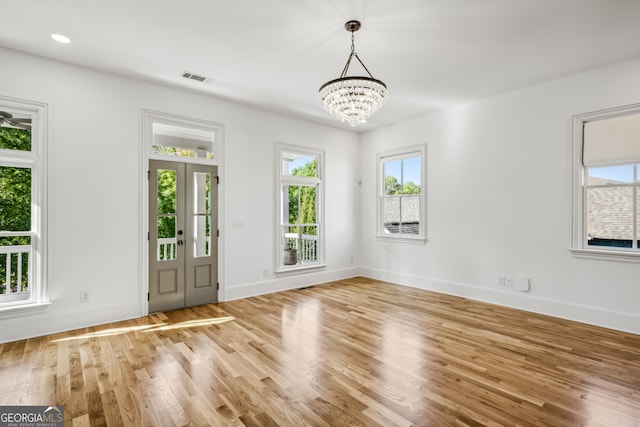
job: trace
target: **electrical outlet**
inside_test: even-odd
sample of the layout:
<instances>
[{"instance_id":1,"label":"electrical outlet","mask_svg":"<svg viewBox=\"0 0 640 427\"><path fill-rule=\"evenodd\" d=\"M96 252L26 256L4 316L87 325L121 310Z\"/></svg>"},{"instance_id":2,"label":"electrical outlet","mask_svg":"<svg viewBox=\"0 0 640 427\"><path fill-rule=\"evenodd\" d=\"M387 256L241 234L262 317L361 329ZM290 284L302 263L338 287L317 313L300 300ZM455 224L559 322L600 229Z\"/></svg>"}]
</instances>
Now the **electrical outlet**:
<instances>
[{"instance_id":1,"label":"electrical outlet","mask_svg":"<svg viewBox=\"0 0 640 427\"><path fill-rule=\"evenodd\" d=\"M498 284L501 286L505 286L505 276L499 276L498 280Z\"/></svg>"},{"instance_id":2,"label":"electrical outlet","mask_svg":"<svg viewBox=\"0 0 640 427\"><path fill-rule=\"evenodd\" d=\"M89 292L85 290L80 292L80 302L83 303L88 303L89 301Z\"/></svg>"},{"instance_id":3,"label":"electrical outlet","mask_svg":"<svg viewBox=\"0 0 640 427\"><path fill-rule=\"evenodd\" d=\"M269 275L269 269L267 268L263 268L262 273L264 277L265 275L265 277Z\"/></svg>"},{"instance_id":4,"label":"electrical outlet","mask_svg":"<svg viewBox=\"0 0 640 427\"><path fill-rule=\"evenodd\" d=\"M512 281L512 277L507 276L506 278L505 276L505 286L510 287L514 286L513 285Z\"/></svg>"},{"instance_id":5,"label":"electrical outlet","mask_svg":"<svg viewBox=\"0 0 640 427\"><path fill-rule=\"evenodd\" d=\"M350 259L350 264L353 265L354 263L354 259L352 256Z\"/></svg>"}]
</instances>

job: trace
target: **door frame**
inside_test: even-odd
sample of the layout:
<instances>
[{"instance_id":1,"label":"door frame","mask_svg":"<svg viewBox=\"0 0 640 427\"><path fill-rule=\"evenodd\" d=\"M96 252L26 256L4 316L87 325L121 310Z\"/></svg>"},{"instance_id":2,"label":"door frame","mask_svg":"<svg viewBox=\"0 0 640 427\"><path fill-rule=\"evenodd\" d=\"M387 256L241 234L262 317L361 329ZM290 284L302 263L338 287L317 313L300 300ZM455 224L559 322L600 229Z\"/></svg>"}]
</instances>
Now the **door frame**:
<instances>
[{"instance_id":1,"label":"door frame","mask_svg":"<svg viewBox=\"0 0 640 427\"><path fill-rule=\"evenodd\" d=\"M224 197L225 191L224 144L224 125L219 123L146 109L142 109L140 121L141 125L139 200L140 204L139 227L141 231L139 238L139 312L141 317L149 314L148 294L149 290L149 211L148 207L149 193L149 160L160 160L217 166L219 179L217 205L218 203L218 212L217 229L221 231L218 240L218 280L219 284L218 297L219 302L225 301L225 282L224 255L226 246L224 228L225 220ZM215 159L209 160L200 158L174 157L152 153L154 123L166 124L210 132L214 133L214 147Z\"/></svg>"}]
</instances>

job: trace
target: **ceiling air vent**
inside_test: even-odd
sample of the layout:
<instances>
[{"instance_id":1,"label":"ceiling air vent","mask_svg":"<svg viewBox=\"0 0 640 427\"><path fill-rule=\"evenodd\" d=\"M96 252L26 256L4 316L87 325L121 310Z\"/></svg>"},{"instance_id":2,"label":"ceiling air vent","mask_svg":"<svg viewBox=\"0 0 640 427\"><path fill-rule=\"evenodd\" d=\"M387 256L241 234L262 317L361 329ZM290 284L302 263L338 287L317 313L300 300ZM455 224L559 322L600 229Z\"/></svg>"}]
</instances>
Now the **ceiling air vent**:
<instances>
[{"instance_id":1,"label":"ceiling air vent","mask_svg":"<svg viewBox=\"0 0 640 427\"><path fill-rule=\"evenodd\" d=\"M182 75L182 77L192 80L203 82L207 80L207 77L202 76L194 74L188 72L184 72Z\"/></svg>"}]
</instances>

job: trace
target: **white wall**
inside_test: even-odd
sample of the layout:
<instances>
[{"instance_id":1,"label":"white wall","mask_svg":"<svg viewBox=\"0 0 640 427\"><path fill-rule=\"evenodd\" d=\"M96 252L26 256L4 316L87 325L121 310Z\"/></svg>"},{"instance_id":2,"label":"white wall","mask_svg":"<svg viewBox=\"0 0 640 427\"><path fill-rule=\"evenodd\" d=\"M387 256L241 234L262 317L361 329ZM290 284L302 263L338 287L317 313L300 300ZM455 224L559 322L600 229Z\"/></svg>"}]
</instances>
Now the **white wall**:
<instances>
[{"instance_id":1,"label":"white wall","mask_svg":"<svg viewBox=\"0 0 640 427\"><path fill-rule=\"evenodd\" d=\"M0 319L0 342L140 316L142 226L140 196L141 160L141 108L223 123L225 127L223 230L222 294L226 300L353 276L358 273L420 287L640 333L640 264L574 258L568 250L571 236L571 115L640 102L640 59L569 77L413 120L361 135L246 107L189 92L81 68L0 48L0 95L47 103L49 108L49 134L48 279L52 304L44 314ZM326 150L327 175L326 182L327 269L319 273L275 278L275 147L278 141ZM427 243L422 247L375 240L375 156L378 151L427 142ZM496 283L499 275L527 274L533 287L527 294L506 291ZM89 290L90 303L80 304L80 290ZM244 222L244 229L231 229L233 220Z\"/></svg>"},{"instance_id":2,"label":"white wall","mask_svg":"<svg viewBox=\"0 0 640 427\"><path fill-rule=\"evenodd\" d=\"M571 236L571 115L640 102L640 58L608 67L568 77L369 132L361 138L361 167L363 183L361 195L361 264L365 275L414 286L520 308L623 330L640 333L640 264L575 258L569 251ZM377 151L427 143L427 242L424 246L377 241L375 237L375 160ZM530 278L532 289L527 293L510 292L498 284L498 276L524 274Z\"/></svg>"},{"instance_id":3,"label":"white wall","mask_svg":"<svg viewBox=\"0 0 640 427\"><path fill-rule=\"evenodd\" d=\"M358 254L358 136L354 133L249 108L189 92L99 72L0 48L1 74L0 95L47 103L49 115L48 167L48 281L52 303L44 314L0 319L0 342L141 316L141 274L140 264L143 230L140 199L142 178L147 172L140 166L141 112L143 108L225 124L225 133L222 183L226 197L219 209L225 225L222 230L224 259L220 281L224 299L230 299L353 276L358 272L349 261ZM327 268L322 272L283 279L272 275L276 260L274 220L276 142L300 145L326 150ZM80 304L80 290L89 290L90 303ZM240 230L230 228L233 220L243 220L244 228ZM263 268L268 268L269 276L263 276Z\"/></svg>"}]
</instances>

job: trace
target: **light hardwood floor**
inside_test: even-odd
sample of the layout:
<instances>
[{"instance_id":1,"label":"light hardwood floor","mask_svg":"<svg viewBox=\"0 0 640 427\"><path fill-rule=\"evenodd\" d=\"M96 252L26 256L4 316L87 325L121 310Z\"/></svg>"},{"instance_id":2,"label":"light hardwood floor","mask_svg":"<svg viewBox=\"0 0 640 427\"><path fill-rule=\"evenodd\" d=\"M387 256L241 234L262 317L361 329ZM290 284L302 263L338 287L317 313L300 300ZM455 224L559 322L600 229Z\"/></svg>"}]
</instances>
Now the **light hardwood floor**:
<instances>
[{"instance_id":1,"label":"light hardwood floor","mask_svg":"<svg viewBox=\"0 0 640 427\"><path fill-rule=\"evenodd\" d=\"M498 426L627 426L640 425L640 336L624 333L363 278L355 278L303 289L159 314L143 318L0 345L0 405L64 404L66 426L162 426L185 425L310 426L368 425L397 426Z\"/></svg>"}]
</instances>

